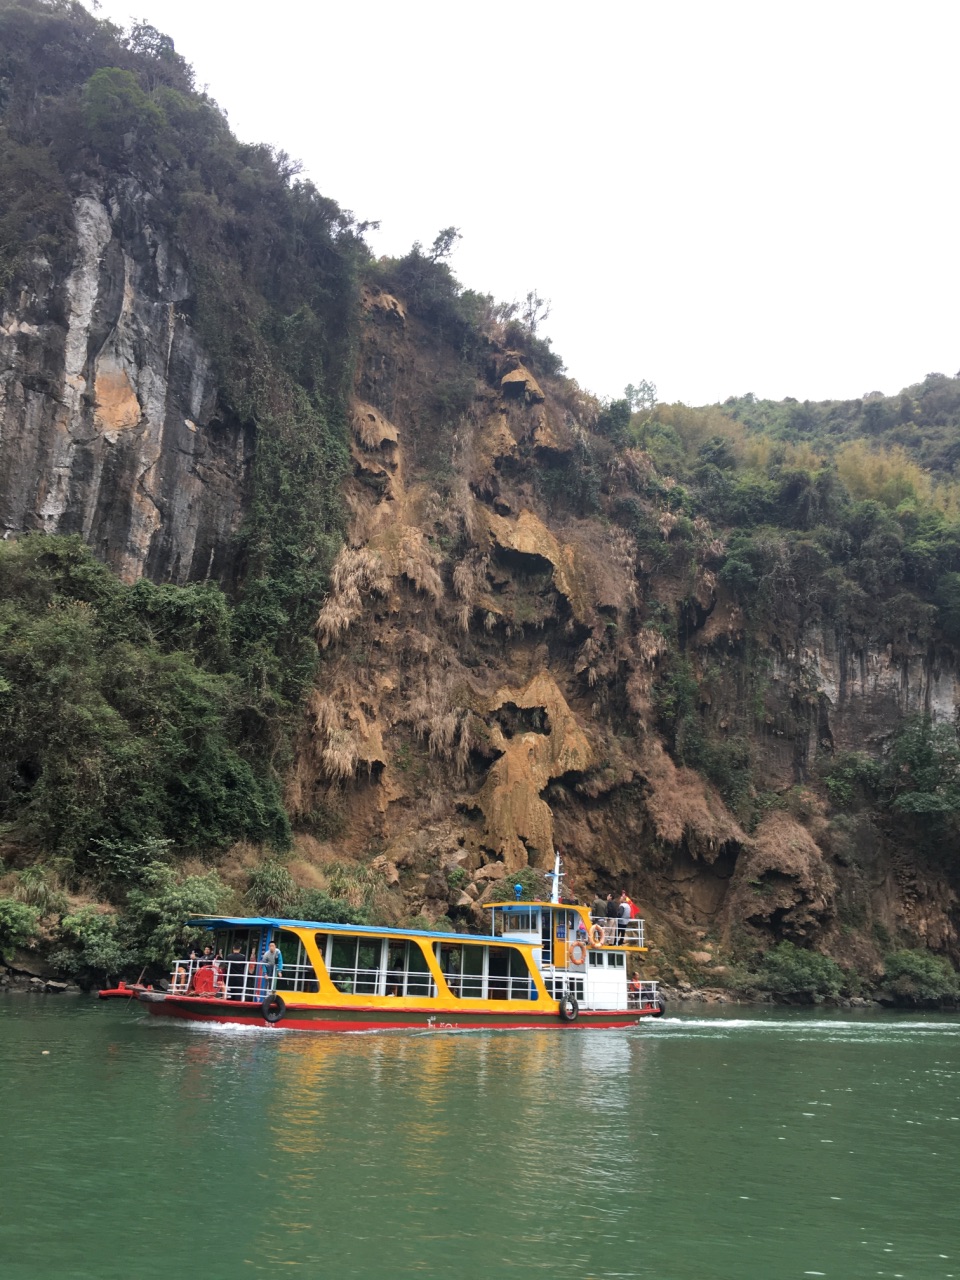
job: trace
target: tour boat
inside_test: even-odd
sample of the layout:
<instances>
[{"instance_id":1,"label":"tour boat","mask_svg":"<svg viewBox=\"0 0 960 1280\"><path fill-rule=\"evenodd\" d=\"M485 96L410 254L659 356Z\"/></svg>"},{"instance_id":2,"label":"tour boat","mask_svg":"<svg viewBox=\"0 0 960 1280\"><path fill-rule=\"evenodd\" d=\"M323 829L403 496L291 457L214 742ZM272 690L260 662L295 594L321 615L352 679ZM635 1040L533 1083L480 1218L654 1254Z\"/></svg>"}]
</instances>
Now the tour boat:
<instances>
[{"instance_id":1,"label":"tour boat","mask_svg":"<svg viewBox=\"0 0 960 1280\"><path fill-rule=\"evenodd\" d=\"M192 916L186 924L197 940L190 958L175 962L167 991L143 991L137 996L153 1014L190 1020L319 1031L365 1031L391 1029L456 1030L527 1028L606 1028L630 1026L664 1011L656 982L640 980L635 966L646 951L643 919L595 919L584 906L565 902L516 900L490 903L491 927L488 935L328 923L267 917Z\"/></svg>"}]
</instances>

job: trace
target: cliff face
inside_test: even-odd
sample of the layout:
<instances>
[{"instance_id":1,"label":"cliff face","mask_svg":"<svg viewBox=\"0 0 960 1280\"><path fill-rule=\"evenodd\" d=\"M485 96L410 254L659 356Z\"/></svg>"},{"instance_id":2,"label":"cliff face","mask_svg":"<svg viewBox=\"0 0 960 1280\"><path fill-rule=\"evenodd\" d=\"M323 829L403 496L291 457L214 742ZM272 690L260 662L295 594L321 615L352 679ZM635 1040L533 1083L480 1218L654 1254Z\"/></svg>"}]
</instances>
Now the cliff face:
<instances>
[{"instance_id":1,"label":"cliff face","mask_svg":"<svg viewBox=\"0 0 960 1280\"><path fill-rule=\"evenodd\" d=\"M953 722L958 678L951 659L920 638L905 616L889 616L874 634L809 621L786 586L779 627L758 638L714 571L723 554L722 538L703 520L682 550L673 541L676 519L665 504L644 503L643 519L673 553L651 566L630 534L603 516L579 516L575 496L585 477L584 441L596 419L596 406L567 380L537 376L524 355L494 340L470 368L406 312L402 299L368 292L353 424L350 532L317 627L325 658L301 739L287 803L305 831L336 818L342 829L337 846L376 866L404 891L410 910L472 918L527 864L546 869L559 843L576 892L625 885L658 922L664 973L724 977L712 950L780 940L822 947L866 973L879 972L882 937L907 936L957 954L955 872L911 857L873 816L834 822L818 779L818 762L850 750L878 754L904 716L919 711ZM684 654L697 685L697 718L720 742L737 734L751 758L752 786L771 803L749 830L699 772L677 765L660 735L654 703L668 669L668 641L651 616L681 617ZM645 491L650 460L629 449L600 454L599 503L607 511ZM444 411L454 388L464 405L453 422ZM324 859L305 837L305 861Z\"/></svg>"},{"instance_id":2,"label":"cliff face","mask_svg":"<svg viewBox=\"0 0 960 1280\"><path fill-rule=\"evenodd\" d=\"M870 633L808 617L793 585L785 580L777 623L759 632L718 579L724 538L700 517L681 546L670 504L649 500L650 459L638 449L613 449L596 438L597 404L566 379L544 375L496 324L469 357L412 314L402 299L371 285L362 296L363 327L351 419L352 472L344 492L351 523L316 630L323 658L286 787L288 808L300 831L294 866L304 883L324 883L324 866L344 854L374 868L400 911L472 920L525 867L545 869L559 843L576 892L625 885L659 923L663 973L723 977L722 954L749 939L814 944L870 973L881 963L879 937L905 936L957 955L957 882L949 863L914 858L874 815L837 822L818 783L818 759L852 750L878 754L903 716L919 711L952 722L959 692L952 654L922 638L909 616L892 611ZM0 395L0 505L5 532L79 533L125 579L234 581L233 539L243 516L255 440L220 413L211 363L192 330L190 271L175 245L152 229L149 196L131 178L109 198L90 189L75 202L76 246L72 267L60 278L41 260L3 319ZM709 781L667 748L659 703L677 626L696 689L696 716L718 742L738 740L751 757L751 786L772 800L750 829ZM631 501L663 550L652 558L610 513Z\"/></svg>"},{"instance_id":3,"label":"cliff face","mask_svg":"<svg viewBox=\"0 0 960 1280\"><path fill-rule=\"evenodd\" d=\"M69 274L58 276L42 258L32 264L29 283L3 315L0 330L0 526L5 536L28 531L79 535L128 582L146 574L157 581L231 580L231 543L243 514L253 448L249 434L218 412L216 386L209 361L192 331L189 315L192 288L184 257L151 223L151 197L131 178L109 195L93 189L74 200L76 250Z\"/></svg>"}]
</instances>

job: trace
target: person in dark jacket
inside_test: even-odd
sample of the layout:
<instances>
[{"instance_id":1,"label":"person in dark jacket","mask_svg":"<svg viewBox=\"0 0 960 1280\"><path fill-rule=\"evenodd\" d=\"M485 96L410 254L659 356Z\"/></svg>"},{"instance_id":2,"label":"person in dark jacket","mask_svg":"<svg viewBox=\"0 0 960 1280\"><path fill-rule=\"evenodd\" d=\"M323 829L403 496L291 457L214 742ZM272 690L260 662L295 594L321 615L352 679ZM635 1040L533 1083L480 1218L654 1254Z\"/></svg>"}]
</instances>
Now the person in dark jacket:
<instances>
[{"instance_id":1,"label":"person in dark jacket","mask_svg":"<svg viewBox=\"0 0 960 1280\"><path fill-rule=\"evenodd\" d=\"M226 990L227 998L241 1000L243 993L244 977L247 961L246 953L236 942L233 947L227 954L224 964L226 975Z\"/></svg>"}]
</instances>

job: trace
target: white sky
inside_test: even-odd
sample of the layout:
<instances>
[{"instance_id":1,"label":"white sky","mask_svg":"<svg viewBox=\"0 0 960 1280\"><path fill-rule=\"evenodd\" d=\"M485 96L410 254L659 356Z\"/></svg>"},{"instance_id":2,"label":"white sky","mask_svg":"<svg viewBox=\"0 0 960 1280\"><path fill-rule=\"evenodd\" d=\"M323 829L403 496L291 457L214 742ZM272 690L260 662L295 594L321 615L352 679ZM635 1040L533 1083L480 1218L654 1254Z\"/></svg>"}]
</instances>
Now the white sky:
<instances>
[{"instance_id":1,"label":"white sky","mask_svg":"<svg viewBox=\"0 0 960 1280\"><path fill-rule=\"evenodd\" d=\"M553 302L545 330L581 385L600 395L620 395L626 383L650 379L664 400L703 404L750 391L775 398L848 398L878 389L890 394L934 371L953 374L960 368L960 276L957 149L960 7L956 0L761 0L664 0L572 5L552 0L273 0L103 0L99 13L126 26L136 16L169 33L244 140L269 142L297 157L320 190L362 218L382 221L369 239L376 252L399 254L452 223L464 233L451 265L465 285L510 301L534 289Z\"/></svg>"}]
</instances>

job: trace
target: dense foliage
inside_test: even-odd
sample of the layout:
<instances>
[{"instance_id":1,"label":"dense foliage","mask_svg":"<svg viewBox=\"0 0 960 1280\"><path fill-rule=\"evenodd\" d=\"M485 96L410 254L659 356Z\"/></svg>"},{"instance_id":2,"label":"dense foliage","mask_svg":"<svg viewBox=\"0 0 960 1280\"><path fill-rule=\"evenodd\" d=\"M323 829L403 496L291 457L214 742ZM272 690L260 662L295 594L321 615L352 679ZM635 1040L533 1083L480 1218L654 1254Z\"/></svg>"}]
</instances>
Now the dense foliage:
<instances>
[{"instance_id":1,"label":"dense foliage","mask_svg":"<svg viewBox=\"0 0 960 1280\"><path fill-rule=\"evenodd\" d=\"M9 831L99 880L109 882L108 850L162 837L184 850L218 849L241 837L283 846L289 835L276 781L245 739L241 728L252 696L235 669L234 616L215 585L160 586L144 581L126 587L77 540L33 536L0 545L0 814Z\"/></svg>"},{"instance_id":2,"label":"dense foliage","mask_svg":"<svg viewBox=\"0 0 960 1280\"><path fill-rule=\"evenodd\" d=\"M899 950L886 957L884 969L884 981L887 988L900 1002L916 1004L937 1004L947 1001L956 1001L960 995L960 977L943 958L925 952L913 950Z\"/></svg>"},{"instance_id":3,"label":"dense foliage","mask_svg":"<svg viewBox=\"0 0 960 1280\"><path fill-rule=\"evenodd\" d=\"M759 989L778 995L814 999L838 996L846 983L843 971L831 958L811 950L806 950L786 941L778 944L765 953L756 972L750 978Z\"/></svg>"}]
</instances>

